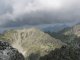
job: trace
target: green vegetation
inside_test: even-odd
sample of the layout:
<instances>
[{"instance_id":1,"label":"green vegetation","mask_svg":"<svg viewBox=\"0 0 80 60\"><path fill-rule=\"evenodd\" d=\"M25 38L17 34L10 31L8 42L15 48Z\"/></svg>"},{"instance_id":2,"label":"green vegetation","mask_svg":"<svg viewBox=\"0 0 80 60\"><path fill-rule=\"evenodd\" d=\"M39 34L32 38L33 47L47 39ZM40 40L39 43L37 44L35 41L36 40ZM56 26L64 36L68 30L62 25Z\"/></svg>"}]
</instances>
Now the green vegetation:
<instances>
[{"instance_id":1,"label":"green vegetation","mask_svg":"<svg viewBox=\"0 0 80 60\"><path fill-rule=\"evenodd\" d=\"M66 46L63 46L63 47L59 49L54 49L56 50L52 51L48 54L44 56L40 57L40 60L80 60L80 49L74 49L70 47Z\"/></svg>"}]
</instances>

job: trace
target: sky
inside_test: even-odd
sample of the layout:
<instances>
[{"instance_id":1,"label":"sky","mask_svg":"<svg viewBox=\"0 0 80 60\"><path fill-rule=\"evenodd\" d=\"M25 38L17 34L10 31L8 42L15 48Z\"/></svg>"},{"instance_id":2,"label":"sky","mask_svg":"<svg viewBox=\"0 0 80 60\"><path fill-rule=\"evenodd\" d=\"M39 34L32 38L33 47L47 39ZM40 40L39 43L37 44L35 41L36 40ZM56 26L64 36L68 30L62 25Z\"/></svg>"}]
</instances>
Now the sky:
<instances>
[{"instance_id":1,"label":"sky","mask_svg":"<svg viewBox=\"0 0 80 60\"><path fill-rule=\"evenodd\" d=\"M47 24L62 23L75 23L80 22L79 19L80 21L80 0L0 0L0 27L17 27L31 25L38 25Z\"/></svg>"}]
</instances>

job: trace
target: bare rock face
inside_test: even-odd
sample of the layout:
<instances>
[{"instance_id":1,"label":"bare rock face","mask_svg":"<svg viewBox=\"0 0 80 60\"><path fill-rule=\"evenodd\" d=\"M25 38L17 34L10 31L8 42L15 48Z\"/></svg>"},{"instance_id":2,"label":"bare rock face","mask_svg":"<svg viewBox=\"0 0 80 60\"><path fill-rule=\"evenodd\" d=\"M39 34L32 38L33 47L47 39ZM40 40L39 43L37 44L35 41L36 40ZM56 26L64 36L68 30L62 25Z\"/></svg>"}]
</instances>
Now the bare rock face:
<instances>
[{"instance_id":1,"label":"bare rock face","mask_svg":"<svg viewBox=\"0 0 80 60\"><path fill-rule=\"evenodd\" d=\"M0 42L0 60L24 60L24 58L22 54L18 52L19 51L15 49L9 45L9 43L1 41Z\"/></svg>"},{"instance_id":2,"label":"bare rock face","mask_svg":"<svg viewBox=\"0 0 80 60\"><path fill-rule=\"evenodd\" d=\"M61 41L54 38L40 30L36 28L32 28L28 29L21 29L17 30L19 29L15 30L12 30L5 32L3 38L8 42L12 45L11 46L17 49L18 49L19 52L23 54L26 59L27 60L38 60L40 56L42 56L46 55L49 51L54 50L56 49L54 48L60 48L66 43L61 42Z\"/></svg>"}]
</instances>

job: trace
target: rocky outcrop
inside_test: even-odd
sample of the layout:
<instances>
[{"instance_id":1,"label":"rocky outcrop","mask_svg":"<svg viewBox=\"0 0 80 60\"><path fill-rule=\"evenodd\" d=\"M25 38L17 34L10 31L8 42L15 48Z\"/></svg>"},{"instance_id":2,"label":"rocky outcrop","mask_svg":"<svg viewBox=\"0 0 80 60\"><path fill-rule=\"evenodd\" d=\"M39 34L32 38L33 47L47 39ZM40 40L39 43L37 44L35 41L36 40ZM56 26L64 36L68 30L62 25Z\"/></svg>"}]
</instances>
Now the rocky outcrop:
<instances>
[{"instance_id":1,"label":"rocky outcrop","mask_svg":"<svg viewBox=\"0 0 80 60\"><path fill-rule=\"evenodd\" d=\"M11 47L9 43L2 41L0 41L0 60L24 60L24 58L22 54L17 51L19 50L14 49L16 48Z\"/></svg>"}]
</instances>

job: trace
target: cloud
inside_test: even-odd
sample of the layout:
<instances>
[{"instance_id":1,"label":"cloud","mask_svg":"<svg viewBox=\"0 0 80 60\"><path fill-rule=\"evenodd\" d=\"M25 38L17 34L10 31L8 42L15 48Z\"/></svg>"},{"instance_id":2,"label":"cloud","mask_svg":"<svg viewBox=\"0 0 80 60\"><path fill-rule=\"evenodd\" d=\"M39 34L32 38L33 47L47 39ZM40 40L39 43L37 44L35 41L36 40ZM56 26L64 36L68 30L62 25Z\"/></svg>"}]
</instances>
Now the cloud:
<instances>
[{"instance_id":1,"label":"cloud","mask_svg":"<svg viewBox=\"0 0 80 60\"><path fill-rule=\"evenodd\" d=\"M0 15L6 14L7 13L11 13L12 11L12 6L11 8L10 4L8 4L9 2L7 0L3 1L5 0L0 0Z\"/></svg>"},{"instance_id":2,"label":"cloud","mask_svg":"<svg viewBox=\"0 0 80 60\"><path fill-rule=\"evenodd\" d=\"M0 26L7 27L21 26L28 25L32 25L47 24L57 23L68 22L75 22L79 21L80 17L80 11L79 13L80 9L80 6L79 8L80 4L80 1L78 0L0 0L0 19L1 23L0 21Z\"/></svg>"},{"instance_id":3,"label":"cloud","mask_svg":"<svg viewBox=\"0 0 80 60\"><path fill-rule=\"evenodd\" d=\"M80 2L79 0L19 0L15 1L17 0L11 0L13 1L12 5L13 9L13 14L17 15L15 14L19 15L17 14L29 13L33 11L34 12L38 11L42 10L40 11L45 10L54 10L52 11L58 10L58 11L63 9L63 11L66 10L72 9L74 6L74 9L76 5L78 9L79 8Z\"/></svg>"}]
</instances>

